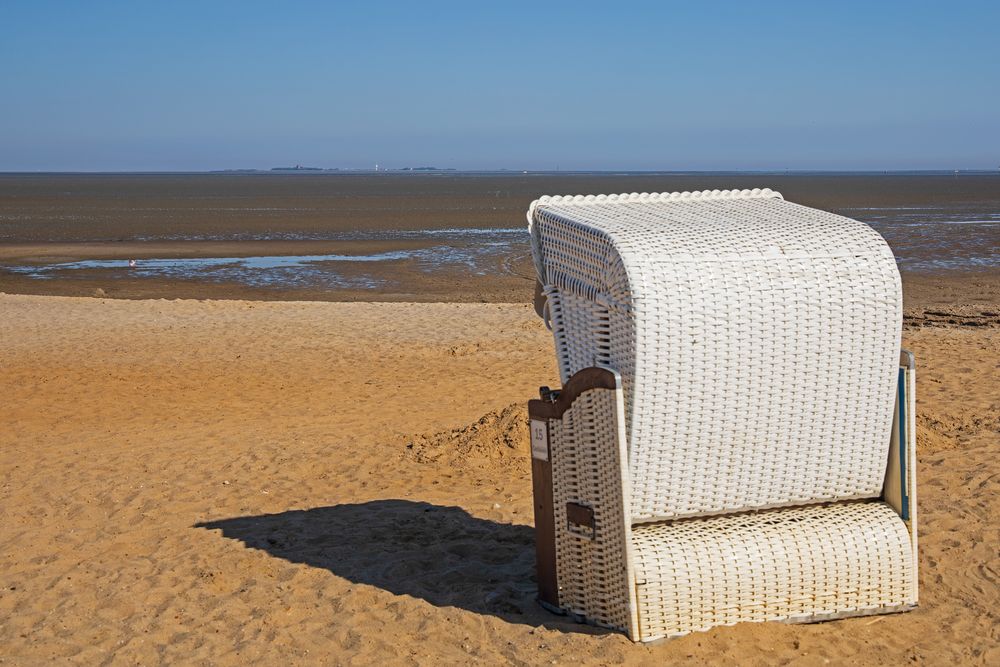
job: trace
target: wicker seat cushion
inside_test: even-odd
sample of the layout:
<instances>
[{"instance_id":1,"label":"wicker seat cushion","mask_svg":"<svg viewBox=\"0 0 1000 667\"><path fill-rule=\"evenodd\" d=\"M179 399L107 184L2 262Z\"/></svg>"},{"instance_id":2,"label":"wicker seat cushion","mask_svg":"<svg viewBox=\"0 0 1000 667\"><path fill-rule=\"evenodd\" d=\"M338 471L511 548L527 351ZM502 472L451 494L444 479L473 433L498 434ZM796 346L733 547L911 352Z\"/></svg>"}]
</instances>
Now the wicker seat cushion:
<instances>
[{"instance_id":1,"label":"wicker seat cushion","mask_svg":"<svg viewBox=\"0 0 1000 667\"><path fill-rule=\"evenodd\" d=\"M780 509L762 512L691 519L635 527L632 536L641 640L647 641L744 621L796 620L799 616L812 620L824 614L853 614L901 608L911 603L915 572L914 558L907 527L887 504L875 501Z\"/></svg>"}]
</instances>

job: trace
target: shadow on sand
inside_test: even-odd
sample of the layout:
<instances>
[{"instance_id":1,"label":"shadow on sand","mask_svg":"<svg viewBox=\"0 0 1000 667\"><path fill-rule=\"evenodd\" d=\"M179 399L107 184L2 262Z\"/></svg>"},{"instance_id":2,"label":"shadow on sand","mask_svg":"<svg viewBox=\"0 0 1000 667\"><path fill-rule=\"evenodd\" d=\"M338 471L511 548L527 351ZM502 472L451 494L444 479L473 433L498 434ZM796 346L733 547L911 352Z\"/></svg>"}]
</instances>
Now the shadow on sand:
<instances>
[{"instance_id":1,"label":"shadow on sand","mask_svg":"<svg viewBox=\"0 0 1000 667\"><path fill-rule=\"evenodd\" d=\"M338 505L269 515L241 517L196 524L197 528L221 530L222 535L286 560L328 570L355 583L373 585L393 593L423 598L435 606L452 606L481 614L494 615L507 621L578 632L599 633L603 630L578 624L544 610L535 602L534 557L534 531L530 526L502 524L473 517L461 508L395 499Z\"/></svg>"}]
</instances>

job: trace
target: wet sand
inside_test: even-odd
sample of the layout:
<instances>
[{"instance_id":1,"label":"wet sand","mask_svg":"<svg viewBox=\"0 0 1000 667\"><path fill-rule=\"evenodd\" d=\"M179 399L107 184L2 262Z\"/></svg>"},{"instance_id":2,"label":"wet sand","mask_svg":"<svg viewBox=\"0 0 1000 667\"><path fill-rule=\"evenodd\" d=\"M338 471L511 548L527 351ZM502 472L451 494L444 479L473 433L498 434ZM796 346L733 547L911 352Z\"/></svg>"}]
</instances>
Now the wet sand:
<instances>
[{"instance_id":1,"label":"wet sand","mask_svg":"<svg viewBox=\"0 0 1000 667\"><path fill-rule=\"evenodd\" d=\"M999 300L940 302L922 312L911 311L903 340L918 356L921 607L912 613L801 626L766 624L721 628L652 646L634 646L621 635L575 624L541 610L534 601L530 470L524 404L542 384L557 384L551 338L525 304L288 303L243 301L133 300L0 295L4 363L0 369L0 612L0 658L16 665L79 664L596 664L996 664L1000 659L1000 534L996 480L1000 477Z\"/></svg>"},{"instance_id":2,"label":"wet sand","mask_svg":"<svg viewBox=\"0 0 1000 667\"><path fill-rule=\"evenodd\" d=\"M207 280L196 271L167 279L129 276L127 259L174 258L196 258L325 255L362 255L435 248L439 242L432 239L411 239L388 241L180 241L56 243L0 243L0 292L45 295L86 296L135 299L176 298L215 299L249 299L289 301L517 302L530 301L534 287L534 270L527 246L480 261L477 269L482 275L463 265L440 266L430 270L411 259L354 263L336 262L335 273L349 286L333 288L307 279L300 284L252 285L235 281ZM3 270L3 264L34 266L94 259L119 261L121 266L111 278L107 269L75 270L72 276L44 280ZM375 276L382 284L364 287L350 286Z\"/></svg>"},{"instance_id":3,"label":"wet sand","mask_svg":"<svg viewBox=\"0 0 1000 667\"><path fill-rule=\"evenodd\" d=\"M379 263L379 275L394 287L324 289L308 285L300 287L254 287L243 284L200 280L196 274L188 279L158 280L123 277L110 281L104 271L82 271L71 280L37 280L24 275L0 274L0 292L43 295L89 296L135 299L171 299L178 298L295 301L476 302L503 303L528 303L533 297L535 275L529 252L498 257L488 274L480 277L462 269L423 271L406 260ZM95 258L120 260L124 266L128 258L163 257L247 257L267 255L298 255L332 253L361 254L404 248L425 248L433 246L433 240L384 243L380 241L323 242L278 241L256 242L159 242L108 244L0 244L0 262L37 263L72 261ZM975 305L1000 302L1000 270L924 272L903 272L904 302L909 316L923 309L959 303ZM359 275L370 267L362 264L337 267L349 277L352 271Z\"/></svg>"}]
</instances>

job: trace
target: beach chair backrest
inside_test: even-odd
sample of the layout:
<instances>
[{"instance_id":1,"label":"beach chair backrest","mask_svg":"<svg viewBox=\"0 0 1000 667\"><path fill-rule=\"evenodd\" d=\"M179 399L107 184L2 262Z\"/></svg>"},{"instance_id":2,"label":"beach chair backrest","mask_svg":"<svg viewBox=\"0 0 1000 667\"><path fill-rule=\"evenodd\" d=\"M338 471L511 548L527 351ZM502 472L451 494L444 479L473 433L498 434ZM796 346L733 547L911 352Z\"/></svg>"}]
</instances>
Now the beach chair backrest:
<instances>
[{"instance_id":1,"label":"beach chair backrest","mask_svg":"<svg viewBox=\"0 0 1000 667\"><path fill-rule=\"evenodd\" d=\"M902 312L900 280L891 250L872 228L855 220L788 202L771 190L541 198L529 211L533 253L551 322L563 381L584 367L606 366L620 373L624 388L631 517L638 522L880 495L884 480L896 389Z\"/></svg>"}]
</instances>

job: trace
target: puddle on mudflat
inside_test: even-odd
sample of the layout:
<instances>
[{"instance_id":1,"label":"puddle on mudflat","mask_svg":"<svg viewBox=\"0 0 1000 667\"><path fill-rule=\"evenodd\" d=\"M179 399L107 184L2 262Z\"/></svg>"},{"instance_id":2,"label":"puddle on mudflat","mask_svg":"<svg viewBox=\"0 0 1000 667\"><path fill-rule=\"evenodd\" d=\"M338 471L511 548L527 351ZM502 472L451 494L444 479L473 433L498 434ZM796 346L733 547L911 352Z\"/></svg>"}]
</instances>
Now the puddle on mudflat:
<instances>
[{"instance_id":1,"label":"puddle on mudflat","mask_svg":"<svg viewBox=\"0 0 1000 667\"><path fill-rule=\"evenodd\" d=\"M108 279L140 278L197 280L238 283L253 287L290 288L294 287L374 289L386 284L377 265L384 262L411 261L418 271L426 273L457 268L476 276L485 276L500 270L501 260L509 254L510 246L499 241L463 247L442 246L356 255L330 254L192 258L155 258L134 260L134 265L123 259L102 259L4 267L9 271L37 279L85 277L93 278L95 272ZM372 271L359 270L359 265L372 265Z\"/></svg>"},{"instance_id":2,"label":"puddle on mudflat","mask_svg":"<svg viewBox=\"0 0 1000 667\"><path fill-rule=\"evenodd\" d=\"M892 249L901 269L913 271L929 271L1000 268L1000 213L991 205L969 205L949 207L885 207L843 208L834 212L868 223L884 237Z\"/></svg>"}]
</instances>

